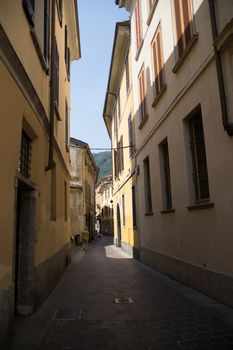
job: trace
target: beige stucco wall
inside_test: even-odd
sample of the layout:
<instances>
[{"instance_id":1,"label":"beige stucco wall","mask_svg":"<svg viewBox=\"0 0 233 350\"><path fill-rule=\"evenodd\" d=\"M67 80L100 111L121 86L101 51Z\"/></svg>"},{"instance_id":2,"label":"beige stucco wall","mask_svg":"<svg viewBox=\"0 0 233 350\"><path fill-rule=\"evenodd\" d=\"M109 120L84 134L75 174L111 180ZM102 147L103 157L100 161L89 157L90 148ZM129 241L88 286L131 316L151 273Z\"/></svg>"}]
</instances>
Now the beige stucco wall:
<instances>
[{"instance_id":1,"label":"beige stucco wall","mask_svg":"<svg viewBox=\"0 0 233 350\"><path fill-rule=\"evenodd\" d=\"M198 40L176 74L172 72L176 59L174 48L175 42L171 4L169 0L159 1L149 27L145 24L148 16L147 8L142 0L143 26L143 34L144 42L138 60L132 60L133 71L134 106L136 123L137 163L140 168L140 173L137 177L140 212L141 246L148 250L160 253L208 270L221 273L227 276L233 276L232 255L232 219L231 210L233 202L233 187L231 179L233 174L233 168L231 158L233 140L223 130L220 102L215 64L214 60L208 1L193 0L194 25L198 34ZM191 171L189 161L189 146L187 142L187 132L184 119L199 103L201 106L205 138L210 194L210 198L215 207L208 209L191 211L186 208L193 204ZM154 108L151 106L154 100L151 43L154 34L159 23L161 23L163 42L163 50L165 65L165 80L167 84L167 89ZM173 206L176 212L163 214L160 212L163 208L161 188L161 178L158 145L164 138L168 138ZM144 63L147 80L147 99L149 118L141 130L138 129L139 121L139 97L137 76ZM153 215L146 217L145 212L143 161L149 154L150 159L151 187L153 207ZM225 0L223 6L221 1L217 2L219 7L218 18L221 27L232 18L232 1ZM132 18L132 57L136 57L135 28L135 15L133 11Z\"/></svg>"}]
</instances>

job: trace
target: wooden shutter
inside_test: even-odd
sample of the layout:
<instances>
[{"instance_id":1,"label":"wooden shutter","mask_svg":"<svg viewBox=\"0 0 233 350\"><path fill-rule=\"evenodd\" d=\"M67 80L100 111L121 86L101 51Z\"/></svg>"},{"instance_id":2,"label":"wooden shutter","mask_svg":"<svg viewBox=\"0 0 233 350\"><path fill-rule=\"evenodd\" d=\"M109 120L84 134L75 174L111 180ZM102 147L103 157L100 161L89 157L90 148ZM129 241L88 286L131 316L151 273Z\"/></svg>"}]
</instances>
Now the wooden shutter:
<instances>
[{"instance_id":1,"label":"wooden shutter","mask_svg":"<svg viewBox=\"0 0 233 350\"><path fill-rule=\"evenodd\" d=\"M68 50L67 52L68 44L68 38L67 29L67 25L65 25L65 29L64 33L65 37L64 44L64 52L65 62L67 66L68 58Z\"/></svg>"},{"instance_id":2,"label":"wooden shutter","mask_svg":"<svg viewBox=\"0 0 233 350\"><path fill-rule=\"evenodd\" d=\"M174 0L174 6L175 12L176 24L177 40L178 52L179 56L182 55L184 49L183 45L182 34L181 17L181 11L180 4L180 0ZM184 0L186 1L188 0Z\"/></svg>"},{"instance_id":3,"label":"wooden shutter","mask_svg":"<svg viewBox=\"0 0 233 350\"><path fill-rule=\"evenodd\" d=\"M145 81L144 68L142 68L139 78L139 84L140 102L140 113L141 123L145 117L147 113L146 106L146 96L145 85Z\"/></svg>"},{"instance_id":4,"label":"wooden shutter","mask_svg":"<svg viewBox=\"0 0 233 350\"><path fill-rule=\"evenodd\" d=\"M132 158L134 153L133 144L133 135L132 120L131 113L128 119L128 126L129 142L129 147L130 145L129 152L130 158Z\"/></svg>"},{"instance_id":5,"label":"wooden shutter","mask_svg":"<svg viewBox=\"0 0 233 350\"><path fill-rule=\"evenodd\" d=\"M58 107L59 101L59 56L58 52L57 43L55 43L55 103Z\"/></svg>"},{"instance_id":6,"label":"wooden shutter","mask_svg":"<svg viewBox=\"0 0 233 350\"><path fill-rule=\"evenodd\" d=\"M22 3L26 16L30 24L34 27L35 23L35 7L34 0L23 0Z\"/></svg>"},{"instance_id":7,"label":"wooden shutter","mask_svg":"<svg viewBox=\"0 0 233 350\"><path fill-rule=\"evenodd\" d=\"M44 56L47 66L49 66L50 50L50 0L44 0Z\"/></svg>"},{"instance_id":8,"label":"wooden shutter","mask_svg":"<svg viewBox=\"0 0 233 350\"><path fill-rule=\"evenodd\" d=\"M189 0L182 0L182 4L183 18L183 22L184 30L183 28L184 34L184 36L186 47L189 42L190 42L191 38L191 33L190 10L190 5Z\"/></svg>"},{"instance_id":9,"label":"wooden shutter","mask_svg":"<svg viewBox=\"0 0 233 350\"><path fill-rule=\"evenodd\" d=\"M68 105L66 100L65 103L65 119L66 117L65 122L65 141L66 145L68 145L69 135L69 118Z\"/></svg>"},{"instance_id":10,"label":"wooden shutter","mask_svg":"<svg viewBox=\"0 0 233 350\"><path fill-rule=\"evenodd\" d=\"M120 140L121 148L121 170L124 170L124 156L123 141L123 136L121 136L121 142Z\"/></svg>"},{"instance_id":11,"label":"wooden shutter","mask_svg":"<svg viewBox=\"0 0 233 350\"><path fill-rule=\"evenodd\" d=\"M141 11L140 0L137 0L137 2L135 8L135 13L136 29L136 36L137 48L138 50L141 44L142 38L141 18Z\"/></svg>"}]
</instances>

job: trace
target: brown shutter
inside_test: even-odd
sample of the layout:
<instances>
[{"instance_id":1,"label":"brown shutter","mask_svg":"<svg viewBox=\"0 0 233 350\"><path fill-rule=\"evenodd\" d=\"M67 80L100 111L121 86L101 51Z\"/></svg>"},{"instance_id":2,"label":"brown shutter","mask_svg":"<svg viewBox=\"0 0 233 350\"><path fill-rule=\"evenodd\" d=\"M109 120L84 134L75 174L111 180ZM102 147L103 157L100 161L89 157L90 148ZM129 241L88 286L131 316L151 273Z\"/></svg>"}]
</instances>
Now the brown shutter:
<instances>
[{"instance_id":1,"label":"brown shutter","mask_svg":"<svg viewBox=\"0 0 233 350\"><path fill-rule=\"evenodd\" d=\"M184 31L185 42L186 46L187 46L191 39L191 31L190 14L190 5L189 0L182 0L183 17Z\"/></svg>"},{"instance_id":2,"label":"brown shutter","mask_svg":"<svg viewBox=\"0 0 233 350\"><path fill-rule=\"evenodd\" d=\"M179 56L182 55L184 49L183 45L182 34L181 15L180 0L174 0L175 15L176 21L176 25L177 39L177 43ZM184 0L186 1L188 0Z\"/></svg>"},{"instance_id":3,"label":"brown shutter","mask_svg":"<svg viewBox=\"0 0 233 350\"><path fill-rule=\"evenodd\" d=\"M124 152L123 145L123 136L121 136L121 169L124 170L124 155L123 150Z\"/></svg>"},{"instance_id":4,"label":"brown shutter","mask_svg":"<svg viewBox=\"0 0 233 350\"><path fill-rule=\"evenodd\" d=\"M137 0L137 2L135 7L135 11L136 27L136 33L137 45L137 49L139 49L142 39L141 22L141 15L140 0Z\"/></svg>"},{"instance_id":5,"label":"brown shutter","mask_svg":"<svg viewBox=\"0 0 233 350\"><path fill-rule=\"evenodd\" d=\"M162 59L161 42L161 33L159 29L157 36L157 43L158 59L158 67L159 83L159 90L161 91L163 84L163 76L162 67L163 69Z\"/></svg>"}]
</instances>

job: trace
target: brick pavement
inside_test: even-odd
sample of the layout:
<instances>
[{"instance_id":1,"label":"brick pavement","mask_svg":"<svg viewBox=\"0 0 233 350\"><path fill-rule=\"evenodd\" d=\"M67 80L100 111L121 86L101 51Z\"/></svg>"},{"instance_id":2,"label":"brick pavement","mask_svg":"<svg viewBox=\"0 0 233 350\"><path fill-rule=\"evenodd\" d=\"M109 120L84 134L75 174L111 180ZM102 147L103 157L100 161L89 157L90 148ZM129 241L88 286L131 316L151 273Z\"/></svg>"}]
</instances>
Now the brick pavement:
<instances>
[{"instance_id":1,"label":"brick pavement","mask_svg":"<svg viewBox=\"0 0 233 350\"><path fill-rule=\"evenodd\" d=\"M195 349L202 350L219 349L233 349L233 310L226 307L189 288L184 286L130 258L112 245L110 238L104 236L101 240L92 242L89 247L88 251L77 250L73 256L72 264L67 268L63 277L57 287L35 315L25 318L16 318L14 334L10 350L79 350L98 350L117 349L121 350L166 349ZM120 303L115 303L115 298L119 298ZM127 302L127 298L131 298L131 302Z\"/></svg>"}]
</instances>

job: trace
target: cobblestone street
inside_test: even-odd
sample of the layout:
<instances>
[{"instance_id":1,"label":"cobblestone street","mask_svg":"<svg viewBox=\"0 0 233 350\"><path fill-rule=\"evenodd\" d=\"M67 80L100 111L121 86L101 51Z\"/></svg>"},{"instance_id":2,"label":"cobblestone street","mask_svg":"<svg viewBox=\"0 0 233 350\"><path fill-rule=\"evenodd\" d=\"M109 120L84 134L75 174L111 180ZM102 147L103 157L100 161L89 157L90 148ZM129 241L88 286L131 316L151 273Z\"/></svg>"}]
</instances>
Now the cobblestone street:
<instances>
[{"instance_id":1,"label":"cobblestone street","mask_svg":"<svg viewBox=\"0 0 233 350\"><path fill-rule=\"evenodd\" d=\"M58 350L65 349L69 350L114 349L162 349L196 349L200 350L219 349L233 349L233 311L225 306L146 267L124 254L117 248L113 246L110 238L103 237L102 239L91 243L87 252L79 249L73 255L73 262L66 270L62 280L36 314L30 317L16 319L12 346L11 350Z\"/></svg>"}]
</instances>

